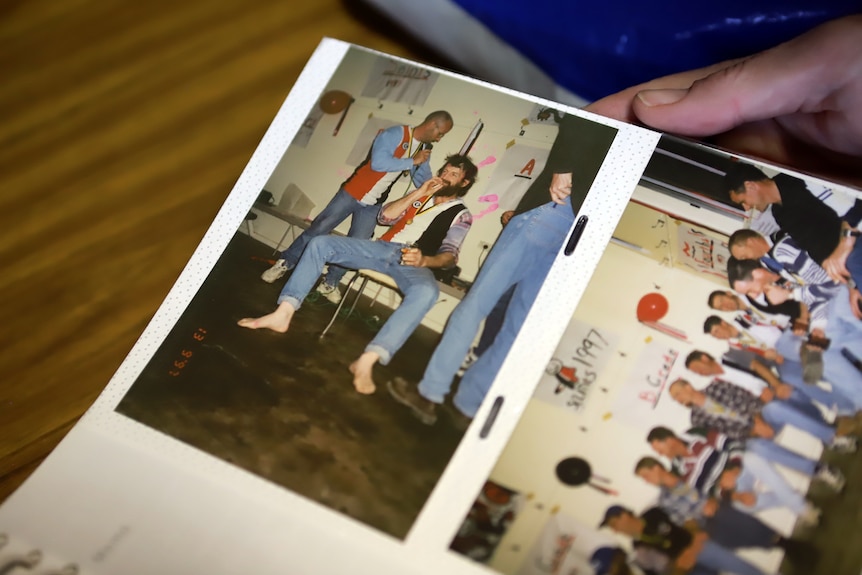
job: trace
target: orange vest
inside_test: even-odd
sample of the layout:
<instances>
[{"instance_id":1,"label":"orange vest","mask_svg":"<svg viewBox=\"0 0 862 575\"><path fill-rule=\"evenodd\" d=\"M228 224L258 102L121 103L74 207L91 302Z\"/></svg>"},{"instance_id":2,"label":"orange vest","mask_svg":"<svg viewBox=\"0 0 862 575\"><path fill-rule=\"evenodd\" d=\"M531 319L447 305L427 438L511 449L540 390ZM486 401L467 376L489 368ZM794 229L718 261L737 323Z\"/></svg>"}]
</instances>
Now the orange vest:
<instances>
[{"instance_id":1,"label":"orange vest","mask_svg":"<svg viewBox=\"0 0 862 575\"><path fill-rule=\"evenodd\" d=\"M365 204L372 205L379 203L384 198L395 181L401 176L403 172L376 172L371 167L371 150L369 150L367 157L355 170L351 176L342 184L342 188L355 199ZM402 127L402 137L396 148L392 152L392 156L396 158L403 158L408 150L412 137L410 128L406 125Z\"/></svg>"}]
</instances>

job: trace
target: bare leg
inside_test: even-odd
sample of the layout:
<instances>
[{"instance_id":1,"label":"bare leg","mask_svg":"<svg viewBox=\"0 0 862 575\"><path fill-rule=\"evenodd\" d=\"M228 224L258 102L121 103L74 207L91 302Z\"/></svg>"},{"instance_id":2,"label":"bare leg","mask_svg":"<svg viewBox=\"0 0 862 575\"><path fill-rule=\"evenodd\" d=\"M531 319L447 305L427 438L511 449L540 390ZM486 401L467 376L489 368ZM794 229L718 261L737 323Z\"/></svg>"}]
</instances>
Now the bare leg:
<instances>
[{"instance_id":1,"label":"bare leg","mask_svg":"<svg viewBox=\"0 0 862 575\"><path fill-rule=\"evenodd\" d=\"M354 377L353 382L357 392L364 394L369 394L374 393L376 386L372 378L372 369L379 359L379 355L374 352L365 352L350 365L349 368Z\"/></svg>"},{"instance_id":2,"label":"bare leg","mask_svg":"<svg viewBox=\"0 0 862 575\"><path fill-rule=\"evenodd\" d=\"M294 306L287 302L282 302L272 313L256 318L244 318L238 321L238 325L250 329L258 329L265 328L279 333L283 333L287 332L292 317L295 312Z\"/></svg>"}]
</instances>

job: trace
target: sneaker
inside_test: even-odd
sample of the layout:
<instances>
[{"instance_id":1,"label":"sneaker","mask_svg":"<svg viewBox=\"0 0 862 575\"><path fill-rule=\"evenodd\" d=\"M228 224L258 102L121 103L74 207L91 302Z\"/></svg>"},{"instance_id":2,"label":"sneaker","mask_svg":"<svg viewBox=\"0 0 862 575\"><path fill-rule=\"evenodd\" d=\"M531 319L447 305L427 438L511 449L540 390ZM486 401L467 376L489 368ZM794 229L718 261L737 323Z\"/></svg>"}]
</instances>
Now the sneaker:
<instances>
[{"instance_id":1,"label":"sneaker","mask_svg":"<svg viewBox=\"0 0 862 575\"><path fill-rule=\"evenodd\" d=\"M802 525L812 527L816 526L819 524L821 516L821 510L815 506L809 503L806 503L805 508L797 515L797 522Z\"/></svg>"},{"instance_id":2,"label":"sneaker","mask_svg":"<svg viewBox=\"0 0 862 575\"><path fill-rule=\"evenodd\" d=\"M272 283L281 278L289 271L284 259L278 259L273 266L263 272L260 279L267 283Z\"/></svg>"},{"instance_id":3,"label":"sneaker","mask_svg":"<svg viewBox=\"0 0 862 575\"><path fill-rule=\"evenodd\" d=\"M475 348L471 348L458 370L456 375L460 377L478 360L478 357L475 353Z\"/></svg>"},{"instance_id":4,"label":"sneaker","mask_svg":"<svg viewBox=\"0 0 862 575\"><path fill-rule=\"evenodd\" d=\"M436 422L437 418L436 408L437 404L423 397L417 390L416 386L410 384L402 378L397 377L387 382L387 387L390 394L394 399L403 405L411 409L412 413L423 423L427 425L432 425Z\"/></svg>"},{"instance_id":5,"label":"sneaker","mask_svg":"<svg viewBox=\"0 0 862 575\"><path fill-rule=\"evenodd\" d=\"M316 291L325 297L329 301L335 304L339 304L342 299L342 295L340 291L337 286L333 286L323 282L318 285L318 286Z\"/></svg>"},{"instance_id":6,"label":"sneaker","mask_svg":"<svg viewBox=\"0 0 862 575\"><path fill-rule=\"evenodd\" d=\"M838 453L855 453L857 449L857 443L856 438L849 436L835 436L832 441L828 446L828 449Z\"/></svg>"},{"instance_id":7,"label":"sneaker","mask_svg":"<svg viewBox=\"0 0 862 575\"><path fill-rule=\"evenodd\" d=\"M815 470L815 474L812 478L822 482L835 491L839 492L843 490L846 481L841 471L824 464L818 464Z\"/></svg>"}]
</instances>

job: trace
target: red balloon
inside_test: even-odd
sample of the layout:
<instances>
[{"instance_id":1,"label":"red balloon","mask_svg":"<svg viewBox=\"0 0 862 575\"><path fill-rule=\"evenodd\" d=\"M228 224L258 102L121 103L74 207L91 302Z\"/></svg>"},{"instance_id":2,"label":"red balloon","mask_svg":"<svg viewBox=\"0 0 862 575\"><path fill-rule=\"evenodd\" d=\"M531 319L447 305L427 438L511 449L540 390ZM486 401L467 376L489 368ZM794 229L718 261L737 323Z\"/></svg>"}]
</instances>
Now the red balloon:
<instances>
[{"instance_id":1,"label":"red balloon","mask_svg":"<svg viewBox=\"0 0 862 575\"><path fill-rule=\"evenodd\" d=\"M667 313L669 306L667 299L661 294L653 292L645 295L640 300L637 307L637 317L639 321L652 322L658 321Z\"/></svg>"},{"instance_id":2,"label":"red balloon","mask_svg":"<svg viewBox=\"0 0 862 575\"><path fill-rule=\"evenodd\" d=\"M325 93L321 98L319 104L321 109L328 114L335 114L344 110L352 101L352 97L346 92L339 90L332 90Z\"/></svg>"}]
</instances>

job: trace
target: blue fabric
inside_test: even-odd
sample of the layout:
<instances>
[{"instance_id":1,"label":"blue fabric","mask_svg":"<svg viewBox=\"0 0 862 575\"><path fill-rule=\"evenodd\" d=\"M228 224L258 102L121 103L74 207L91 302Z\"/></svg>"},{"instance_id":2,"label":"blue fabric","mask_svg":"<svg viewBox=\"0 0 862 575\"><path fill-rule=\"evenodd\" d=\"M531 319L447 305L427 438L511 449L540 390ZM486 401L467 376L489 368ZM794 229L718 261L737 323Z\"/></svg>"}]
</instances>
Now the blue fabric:
<instances>
[{"instance_id":1,"label":"blue fabric","mask_svg":"<svg viewBox=\"0 0 862 575\"><path fill-rule=\"evenodd\" d=\"M835 436L834 429L827 424L810 417L801 411L788 401L774 400L765 404L761 412L764 421L772 427L777 435L786 424L812 435L828 446Z\"/></svg>"},{"instance_id":2,"label":"blue fabric","mask_svg":"<svg viewBox=\"0 0 862 575\"><path fill-rule=\"evenodd\" d=\"M753 438L746 441L746 448L747 452L756 454L773 463L781 465L789 469L795 470L807 476L811 476L815 475L817 462L798 453L790 450L774 441L761 438Z\"/></svg>"},{"instance_id":3,"label":"blue fabric","mask_svg":"<svg viewBox=\"0 0 862 575\"><path fill-rule=\"evenodd\" d=\"M483 321L507 290L514 285L514 291L505 314L502 326L492 344L464 374L452 403L465 415L474 416L508 352L574 220L569 198L562 206L551 202L514 217L506 226L485 261L475 282L465 297L451 314L442 338L431 358L418 387L420 394L431 401L441 403L449 392L456 373L467 353Z\"/></svg>"},{"instance_id":4,"label":"blue fabric","mask_svg":"<svg viewBox=\"0 0 862 575\"><path fill-rule=\"evenodd\" d=\"M352 238L367 239L371 237L377 224L377 216L380 210L380 206L361 203L341 188L322 211L314 218L309 227L300 234L281 254L281 258L285 260L285 265L292 270L298 263L310 241L314 238L332 232L346 217L351 216L351 224L347 235ZM329 285L337 286L346 271L343 267L331 266L324 281Z\"/></svg>"},{"instance_id":5,"label":"blue fabric","mask_svg":"<svg viewBox=\"0 0 862 575\"><path fill-rule=\"evenodd\" d=\"M742 575L764 575L762 571L733 552L708 539L704 544L702 549L697 559L698 564L717 571Z\"/></svg>"},{"instance_id":6,"label":"blue fabric","mask_svg":"<svg viewBox=\"0 0 862 575\"><path fill-rule=\"evenodd\" d=\"M314 285L325 263L332 263L355 269L370 269L387 275L393 279L403 296L402 301L364 350L378 352L380 364L386 365L418 326L425 315L436 302L439 292L433 272L428 268L401 265L401 250L405 245L381 241L356 239L336 236L317 236L310 241L299 263L278 298L278 303L288 302L298 310L304 298Z\"/></svg>"},{"instance_id":7,"label":"blue fabric","mask_svg":"<svg viewBox=\"0 0 862 575\"><path fill-rule=\"evenodd\" d=\"M723 2L692 2L688 0L656 4L623 0L596 2L563 2L553 0L453 0L456 4L533 62L559 84L586 99L592 100L659 76L712 64L723 60L750 55L799 35L823 22L860 11L858 0L833 0L825 3L812 0L730 0Z\"/></svg>"}]
</instances>

